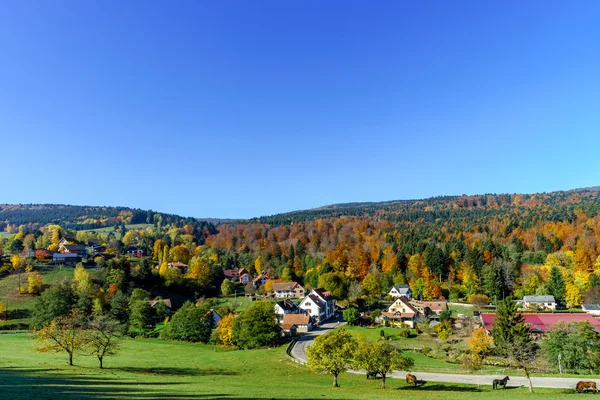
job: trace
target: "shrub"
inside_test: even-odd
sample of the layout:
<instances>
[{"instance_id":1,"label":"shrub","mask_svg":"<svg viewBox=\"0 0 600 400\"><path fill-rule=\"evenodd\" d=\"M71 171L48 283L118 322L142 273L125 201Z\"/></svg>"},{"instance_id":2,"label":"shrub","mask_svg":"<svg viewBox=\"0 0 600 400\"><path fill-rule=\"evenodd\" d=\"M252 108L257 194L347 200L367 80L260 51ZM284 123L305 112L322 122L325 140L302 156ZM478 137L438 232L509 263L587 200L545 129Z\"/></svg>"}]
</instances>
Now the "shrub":
<instances>
[{"instance_id":1,"label":"shrub","mask_svg":"<svg viewBox=\"0 0 600 400\"><path fill-rule=\"evenodd\" d=\"M401 338L410 338L410 329L400 329L397 334Z\"/></svg>"}]
</instances>

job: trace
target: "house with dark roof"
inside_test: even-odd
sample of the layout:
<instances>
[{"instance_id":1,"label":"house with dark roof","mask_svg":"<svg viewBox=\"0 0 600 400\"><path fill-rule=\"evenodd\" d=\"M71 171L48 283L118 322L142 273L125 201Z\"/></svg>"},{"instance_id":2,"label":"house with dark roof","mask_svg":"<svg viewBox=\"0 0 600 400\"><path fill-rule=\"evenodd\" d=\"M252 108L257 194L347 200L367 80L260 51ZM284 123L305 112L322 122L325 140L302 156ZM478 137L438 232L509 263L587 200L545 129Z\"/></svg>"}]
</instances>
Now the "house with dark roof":
<instances>
[{"instance_id":1,"label":"house with dark roof","mask_svg":"<svg viewBox=\"0 0 600 400\"><path fill-rule=\"evenodd\" d=\"M53 253L52 258L53 263L56 265L62 264L65 265L74 265L78 262L81 261L82 257L79 254L75 253Z\"/></svg>"},{"instance_id":2,"label":"house with dark roof","mask_svg":"<svg viewBox=\"0 0 600 400\"><path fill-rule=\"evenodd\" d=\"M328 292L323 289L313 289L302 301L299 306L299 308L309 315L313 317L314 320L320 323L331 318L335 315L335 301L329 292Z\"/></svg>"},{"instance_id":3,"label":"house with dark roof","mask_svg":"<svg viewBox=\"0 0 600 400\"><path fill-rule=\"evenodd\" d=\"M288 314L297 314L299 311L298 305L290 300L283 300L274 304L274 311L279 321L282 321L284 316Z\"/></svg>"},{"instance_id":4,"label":"house with dark roof","mask_svg":"<svg viewBox=\"0 0 600 400\"><path fill-rule=\"evenodd\" d=\"M381 319L397 325L402 324L406 325L412 328L416 327L415 326L415 322L416 318L419 314L418 310L411 304L408 298L402 296L395 300L392 304L388 309L388 311L382 312Z\"/></svg>"},{"instance_id":5,"label":"house with dark roof","mask_svg":"<svg viewBox=\"0 0 600 400\"><path fill-rule=\"evenodd\" d=\"M556 310L556 302L554 297L550 295L546 295L542 296L523 296L523 308L528 309L541 309Z\"/></svg>"},{"instance_id":6,"label":"house with dark roof","mask_svg":"<svg viewBox=\"0 0 600 400\"><path fill-rule=\"evenodd\" d=\"M409 299L413 298L412 297L412 292L410 288L407 284L403 284L399 285L396 285L392 286L392 287L388 293L388 295L392 297L393 298L398 298L403 296Z\"/></svg>"},{"instance_id":7,"label":"house with dark roof","mask_svg":"<svg viewBox=\"0 0 600 400\"><path fill-rule=\"evenodd\" d=\"M305 291L303 287L296 282L275 282L272 284L272 288L275 298L303 298L305 295Z\"/></svg>"},{"instance_id":8,"label":"house with dark roof","mask_svg":"<svg viewBox=\"0 0 600 400\"><path fill-rule=\"evenodd\" d=\"M85 245L77 244L67 244L62 246L61 251L62 253L69 254L76 254L80 257L84 257L87 256L87 250Z\"/></svg>"},{"instance_id":9,"label":"house with dark roof","mask_svg":"<svg viewBox=\"0 0 600 400\"><path fill-rule=\"evenodd\" d=\"M587 313L594 316L600 316L600 304L583 304L582 306L582 310Z\"/></svg>"},{"instance_id":10,"label":"house with dark roof","mask_svg":"<svg viewBox=\"0 0 600 400\"><path fill-rule=\"evenodd\" d=\"M126 254L138 257L143 257L144 253L143 249L137 246L129 246L126 250Z\"/></svg>"}]
</instances>

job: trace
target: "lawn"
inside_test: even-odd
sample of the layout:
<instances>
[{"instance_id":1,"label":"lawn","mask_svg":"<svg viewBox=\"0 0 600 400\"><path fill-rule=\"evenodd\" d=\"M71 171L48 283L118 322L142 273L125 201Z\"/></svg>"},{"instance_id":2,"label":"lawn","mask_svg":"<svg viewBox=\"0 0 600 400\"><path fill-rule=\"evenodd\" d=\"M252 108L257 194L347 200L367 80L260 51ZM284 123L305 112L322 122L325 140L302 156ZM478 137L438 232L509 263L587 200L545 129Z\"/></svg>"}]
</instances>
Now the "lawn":
<instances>
[{"instance_id":1,"label":"lawn","mask_svg":"<svg viewBox=\"0 0 600 400\"><path fill-rule=\"evenodd\" d=\"M0 321L0 327L4 325L22 323L29 324L31 321L29 312L32 308L36 298L35 296L20 294L18 290L19 284L19 274L12 274L0 279L0 302L6 305L9 311L18 313L19 318L14 318L7 321ZM46 266L36 266L36 270L41 273L45 285L51 285L73 277L74 271L74 267L70 267L60 266L56 267L48 265ZM27 273L21 273L21 287L27 287ZM98 269L90 267L89 271L93 274Z\"/></svg>"},{"instance_id":2,"label":"lawn","mask_svg":"<svg viewBox=\"0 0 600 400\"><path fill-rule=\"evenodd\" d=\"M162 341L158 339L123 339L120 355L105 359L105 370L99 370L93 358L81 356L74 357L75 367L68 367L65 354L38 354L33 351L35 342L25 334L0 334L0 392L3 398L17 399L185 399L382 399L393 397L424 399L459 399L463 400L489 398L506 399L562 399L576 394L571 390L538 389L532 396L523 388L493 392L490 386L481 386L429 383L416 389L408 386L403 380L388 379L388 389L381 390L379 381L366 381L363 375L341 374L340 379L341 388L331 388L331 377L311 373L303 366L292 363L285 356L284 347L247 351L229 351L212 346Z\"/></svg>"},{"instance_id":3,"label":"lawn","mask_svg":"<svg viewBox=\"0 0 600 400\"><path fill-rule=\"evenodd\" d=\"M107 227L91 229L84 230L84 231L95 232L99 234L109 234L107 233L112 232L114 233L116 238L120 238L120 233L114 231L114 226L109 226L111 227ZM151 224L142 223L140 224L131 224L125 225L128 230L135 229L145 228L149 227L153 227L155 225Z\"/></svg>"}]
</instances>

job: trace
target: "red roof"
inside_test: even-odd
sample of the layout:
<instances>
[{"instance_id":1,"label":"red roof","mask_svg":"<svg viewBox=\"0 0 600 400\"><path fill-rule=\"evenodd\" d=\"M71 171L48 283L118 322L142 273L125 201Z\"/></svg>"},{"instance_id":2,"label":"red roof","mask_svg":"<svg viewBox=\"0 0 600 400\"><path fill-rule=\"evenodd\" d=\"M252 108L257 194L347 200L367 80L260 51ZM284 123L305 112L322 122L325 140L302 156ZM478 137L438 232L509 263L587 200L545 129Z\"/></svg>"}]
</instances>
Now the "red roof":
<instances>
[{"instance_id":1,"label":"red roof","mask_svg":"<svg viewBox=\"0 0 600 400\"><path fill-rule=\"evenodd\" d=\"M524 318L526 323L530 325L531 332L546 332L552 330L552 327L561 321L566 323L587 321L600 332L600 321L589 314L585 313L523 313ZM495 318L495 314L489 313L482 313L481 318L485 326L486 330L490 331L492 329Z\"/></svg>"}]
</instances>

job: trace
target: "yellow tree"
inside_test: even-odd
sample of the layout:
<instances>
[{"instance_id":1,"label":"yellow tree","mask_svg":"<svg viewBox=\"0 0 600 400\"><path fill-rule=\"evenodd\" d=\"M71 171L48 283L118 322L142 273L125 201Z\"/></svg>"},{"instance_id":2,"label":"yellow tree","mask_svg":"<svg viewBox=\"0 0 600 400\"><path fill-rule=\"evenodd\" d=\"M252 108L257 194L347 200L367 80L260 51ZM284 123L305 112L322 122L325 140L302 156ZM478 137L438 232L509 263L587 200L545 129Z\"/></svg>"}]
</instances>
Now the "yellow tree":
<instances>
[{"instance_id":1,"label":"yellow tree","mask_svg":"<svg viewBox=\"0 0 600 400\"><path fill-rule=\"evenodd\" d=\"M69 357L69 365L73 366L73 354L82 348L86 343L86 336L83 324L79 316L72 312L69 315L57 318L39 330L35 331L36 339L40 345L35 349L39 352L54 352L52 353L66 352Z\"/></svg>"},{"instance_id":2,"label":"yellow tree","mask_svg":"<svg viewBox=\"0 0 600 400\"><path fill-rule=\"evenodd\" d=\"M169 248L166 244L163 248L162 259L159 270L159 275L163 277L167 275L169 271L168 265L169 259Z\"/></svg>"},{"instance_id":3,"label":"yellow tree","mask_svg":"<svg viewBox=\"0 0 600 400\"><path fill-rule=\"evenodd\" d=\"M474 330L471 336L468 340L467 343L472 354L476 355L477 357L482 358L489 353L492 345L492 338L488 335L486 330L482 327Z\"/></svg>"},{"instance_id":4,"label":"yellow tree","mask_svg":"<svg viewBox=\"0 0 600 400\"><path fill-rule=\"evenodd\" d=\"M264 269L264 265L261 256L258 256L255 261L254 264L255 269L257 274L261 274Z\"/></svg>"},{"instance_id":5,"label":"yellow tree","mask_svg":"<svg viewBox=\"0 0 600 400\"><path fill-rule=\"evenodd\" d=\"M233 327L235 318L235 314L228 314L221 319L217 324L217 332L220 340L223 345L227 346L231 346L233 343Z\"/></svg>"},{"instance_id":6,"label":"yellow tree","mask_svg":"<svg viewBox=\"0 0 600 400\"><path fill-rule=\"evenodd\" d=\"M93 291L93 283L91 278L88 272L84 268L82 263L78 263L74 271L74 278L73 280L75 284L78 295L89 294Z\"/></svg>"},{"instance_id":7,"label":"yellow tree","mask_svg":"<svg viewBox=\"0 0 600 400\"><path fill-rule=\"evenodd\" d=\"M567 283L566 286L565 300L568 307L577 307L581 305L583 301L581 292L579 288L575 285L571 283Z\"/></svg>"},{"instance_id":8,"label":"yellow tree","mask_svg":"<svg viewBox=\"0 0 600 400\"><path fill-rule=\"evenodd\" d=\"M162 255L163 250L166 243L163 239L159 239L154 242L153 249L153 260L159 260L159 259Z\"/></svg>"},{"instance_id":9,"label":"yellow tree","mask_svg":"<svg viewBox=\"0 0 600 400\"><path fill-rule=\"evenodd\" d=\"M28 277L28 292L33 295L38 294L40 293L43 287L43 281L42 277L38 271L33 271L35 272L30 273Z\"/></svg>"}]
</instances>

